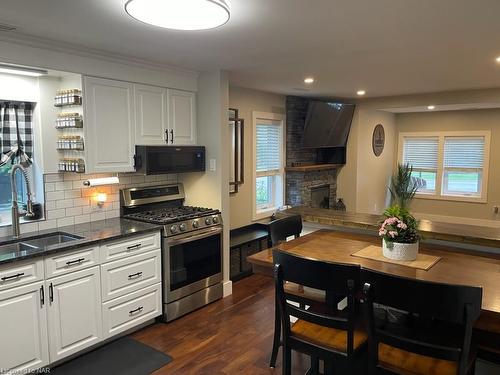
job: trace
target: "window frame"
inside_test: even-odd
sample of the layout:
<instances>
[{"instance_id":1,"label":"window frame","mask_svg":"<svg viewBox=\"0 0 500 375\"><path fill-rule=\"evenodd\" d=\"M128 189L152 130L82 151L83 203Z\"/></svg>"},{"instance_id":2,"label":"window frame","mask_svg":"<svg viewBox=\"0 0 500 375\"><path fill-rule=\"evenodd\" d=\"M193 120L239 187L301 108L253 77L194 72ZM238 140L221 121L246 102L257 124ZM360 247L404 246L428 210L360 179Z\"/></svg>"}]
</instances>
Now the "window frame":
<instances>
[{"instance_id":1,"label":"window frame","mask_svg":"<svg viewBox=\"0 0 500 375\"><path fill-rule=\"evenodd\" d=\"M286 134L285 127L285 116L281 114L266 112L252 111L252 118L253 145L252 192L252 216L253 220L260 220L271 216L279 207L283 205L285 190L285 172L284 168L285 164L286 147L285 138ZM280 166L277 171L258 173L256 168L257 154L257 125L259 120L279 122L281 143L280 146ZM257 190L256 185L258 177L265 177L268 176L274 176L274 180L271 188L269 189L273 192L272 203L270 207L258 207L256 194Z\"/></svg>"},{"instance_id":2,"label":"window frame","mask_svg":"<svg viewBox=\"0 0 500 375\"><path fill-rule=\"evenodd\" d=\"M438 137L438 164L436 172L436 188L434 192L417 192L414 198L464 202L487 203L488 182L489 172L491 133L489 130L480 130L476 131L450 131L428 132L403 132L399 133L398 153L398 162L403 163L404 142L405 138L416 137ZM443 184L445 179L444 172L450 168L444 168L444 145L446 137L484 137L484 157L481 184L481 191L479 195L451 194L445 192L445 188Z\"/></svg>"}]
</instances>

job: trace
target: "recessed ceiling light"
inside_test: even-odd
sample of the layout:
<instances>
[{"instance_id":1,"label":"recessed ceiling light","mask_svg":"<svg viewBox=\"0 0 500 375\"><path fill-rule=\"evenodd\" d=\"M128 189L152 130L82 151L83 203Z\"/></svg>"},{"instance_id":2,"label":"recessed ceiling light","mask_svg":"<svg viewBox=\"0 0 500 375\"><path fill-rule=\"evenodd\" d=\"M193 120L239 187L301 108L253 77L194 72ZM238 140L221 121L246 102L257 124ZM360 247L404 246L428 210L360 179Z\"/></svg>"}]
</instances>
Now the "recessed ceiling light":
<instances>
[{"instance_id":1,"label":"recessed ceiling light","mask_svg":"<svg viewBox=\"0 0 500 375\"><path fill-rule=\"evenodd\" d=\"M307 77L304 79L304 83L309 84L315 83L313 82L315 81L313 77Z\"/></svg>"},{"instance_id":2,"label":"recessed ceiling light","mask_svg":"<svg viewBox=\"0 0 500 375\"><path fill-rule=\"evenodd\" d=\"M496 62L499 63L500 63L500 57L499 55L496 59Z\"/></svg>"},{"instance_id":3,"label":"recessed ceiling light","mask_svg":"<svg viewBox=\"0 0 500 375\"><path fill-rule=\"evenodd\" d=\"M4 73L11 74L28 76L35 77L39 77L43 75L47 75L49 73L45 70L32 68L7 64L0 64L0 73Z\"/></svg>"},{"instance_id":4,"label":"recessed ceiling light","mask_svg":"<svg viewBox=\"0 0 500 375\"><path fill-rule=\"evenodd\" d=\"M427 106L427 109L430 110L434 110L435 108L435 106L434 105L431 105Z\"/></svg>"},{"instance_id":5,"label":"recessed ceiling light","mask_svg":"<svg viewBox=\"0 0 500 375\"><path fill-rule=\"evenodd\" d=\"M125 10L131 17L148 24L165 28L179 30L203 30L215 28L227 23L230 17L230 9L226 0L128 0L125 5Z\"/></svg>"},{"instance_id":6,"label":"recessed ceiling light","mask_svg":"<svg viewBox=\"0 0 500 375\"><path fill-rule=\"evenodd\" d=\"M358 96L362 96L366 94L366 91L364 90L358 90L357 93Z\"/></svg>"}]
</instances>

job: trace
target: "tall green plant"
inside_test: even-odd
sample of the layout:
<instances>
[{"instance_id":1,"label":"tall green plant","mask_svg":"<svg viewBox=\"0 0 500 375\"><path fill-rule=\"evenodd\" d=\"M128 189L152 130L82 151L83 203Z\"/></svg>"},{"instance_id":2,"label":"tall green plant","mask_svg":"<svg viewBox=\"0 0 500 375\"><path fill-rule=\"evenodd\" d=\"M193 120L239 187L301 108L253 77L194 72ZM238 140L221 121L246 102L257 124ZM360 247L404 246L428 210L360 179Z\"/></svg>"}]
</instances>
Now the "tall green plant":
<instances>
[{"instance_id":1,"label":"tall green plant","mask_svg":"<svg viewBox=\"0 0 500 375\"><path fill-rule=\"evenodd\" d=\"M392 205L397 205L403 209L407 209L411 201L415 195L418 189L418 184L412 176L413 168L408 164L399 164L396 173L392 176L391 181L391 186L389 186L389 190L391 195L392 201Z\"/></svg>"}]
</instances>

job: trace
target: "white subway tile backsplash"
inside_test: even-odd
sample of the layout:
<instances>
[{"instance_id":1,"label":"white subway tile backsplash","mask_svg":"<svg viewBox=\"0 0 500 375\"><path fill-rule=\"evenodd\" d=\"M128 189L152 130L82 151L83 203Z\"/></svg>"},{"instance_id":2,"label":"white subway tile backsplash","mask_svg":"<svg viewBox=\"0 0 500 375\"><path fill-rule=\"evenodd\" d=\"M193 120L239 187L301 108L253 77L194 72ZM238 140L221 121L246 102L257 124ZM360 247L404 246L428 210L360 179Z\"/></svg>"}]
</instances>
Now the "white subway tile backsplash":
<instances>
[{"instance_id":1,"label":"white subway tile backsplash","mask_svg":"<svg viewBox=\"0 0 500 375\"><path fill-rule=\"evenodd\" d=\"M63 182L56 182L55 185L55 190L58 191L72 189L73 183L70 181L67 181Z\"/></svg>"},{"instance_id":2,"label":"white subway tile backsplash","mask_svg":"<svg viewBox=\"0 0 500 375\"><path fill-rule=\"evenodd\" d=\"M74 206L74 202L73 199L63 199L65 200L60 200L56 201L56 207L57 209L73 207Z\"/></svg>"},{"instance_id":3,"label":"white subway tile backsplash","mask_svg":"<svg viewBox=\"0 0 500 375\"><path fill-rule=\"evenodd\" d=\"M143 186L151 186L177 182L177 175L167 175L145 176L131 173L119 174L120 185L103 186L91 188L83 186L83 181L93 178L116 176L116 174L86 174L65 173L63 174L48 174L44 176L45 186L45 207L47 220L29 224L31 230L44 229L52 229L57 227L113 218L118 217L120 213L119 190L125 188ZM95 200L96 193L107 193L107 201L100 207ZM23 232L28 231L23 223Z\"/></svg>"},{"instance_id":4,"label":"white subway tile backsplash","mask_svg":"<svg viewBox=\"0 0 500 375\"><path fill-rule=\"evenodd\" d=\"M74 225L74 217L64 217L66 218L57 219L57 226L60 227L71 225Z\"/></svg>"},{"instance_id":5,"label":"white subway tile backsplash","mask_svg":"<svg viewBox=\"0 0 500 375\"><path fill-rule=\"evenodd\" d=\"M89 216L91 217L91 221L95 221L104 220L106 219L105 214L104 212L101 212L97 213L93 213Z\"/></svg>"},{"instance_id":6,"label":"white subway tile backsplash","mask_svg":"<svg viewBox=\"0 0 500 375\"><path fill-rule=\"evenodd\" d=\"M63 191L55 191L53 192L46 192L45 196L45 200L48 201L53 201L65 199L65 192Z\"/></svg>"},{"instance_id":7,"label":"white subway tile backsplash","mask_svg":"<svg viewBox=\"0 0 500 375\"><path fill-rule=\"evenodd\" d=\"M75 216L76 216L82 215L82 207L75 207L71 208L67 208L66 211L66 217Z\"/></svg>"},{"instance_id":8,"label":"white subway tile backsplash","mask_svg":"<svg viewBox=\"0 0 500 375\"><path fill-rule=\"evenodd\" d=\"M47 174L43 177L45 178L44 181L47 182L58 182L63 181L63 175L61 174L57 174L57 173L55 174Z\"/></svg>"},{"instance_id":9,"label":"white subway tile backsplash","mask_svg":"<svg viewBox=\"0 0 500 375\"><path fill-rule=\"evenodd\" d=\"M52 229L57 227L57 220L47 220L43 221L40 221L38 224L39 230L45 230ZM24 226L23 229L24 231Z\"/></svg>"},{"instance_id":10,"label":"white subway tile backsplash","mask_svg":"<svg viewBox=\"0 0 500 375\"><path fill-rule=\"evenodd\" d=\"M65 198L67 199L76 198L80 198L82 195L82 193L80 189L76 189L74 190L65 190ZM69 188L72 189L72 186Z\"/></svg>"},{"instance_id":11,"label":"white subway tile backsplash","mask_svg":"<svg viewBox=\"0 0 500 375\"><path fill-rule=\"evenodd\" d=\"M75 224L78 224L90 222L90 214L84 214L86 215L74 216Z\"/></svg>"},{"instance_id":12,"label":"white subway tile backsplash","mask_svg":"<svg viewBox=\"0 0 500 375\"><path fill-rule=\"evenodd\" d=\"M53 210L47 211L47 219L51 220L53 219L57 219L64 218L66 215L65 209L56 209L58 210Z\"/></svg>"}]
</instances>

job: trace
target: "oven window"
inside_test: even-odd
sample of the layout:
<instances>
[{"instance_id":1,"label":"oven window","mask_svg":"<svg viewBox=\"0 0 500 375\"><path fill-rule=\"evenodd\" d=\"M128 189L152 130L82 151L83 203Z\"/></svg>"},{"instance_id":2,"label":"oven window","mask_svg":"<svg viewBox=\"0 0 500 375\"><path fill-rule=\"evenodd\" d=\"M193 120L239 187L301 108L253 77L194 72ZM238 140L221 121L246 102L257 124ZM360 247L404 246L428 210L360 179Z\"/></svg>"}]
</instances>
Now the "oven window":
<instances>
[{"instance_id":1,"label":"oven window","mask_svg":"<svg viewBox=\"0 0 500 375\"><path fill-rule=\"evenodd\" d=\"M170 247L170 289L173 291L195 282L217 274L221 272L221 234L217 234L203 239L188 242Z\"/></svg>"}]
</instances>

